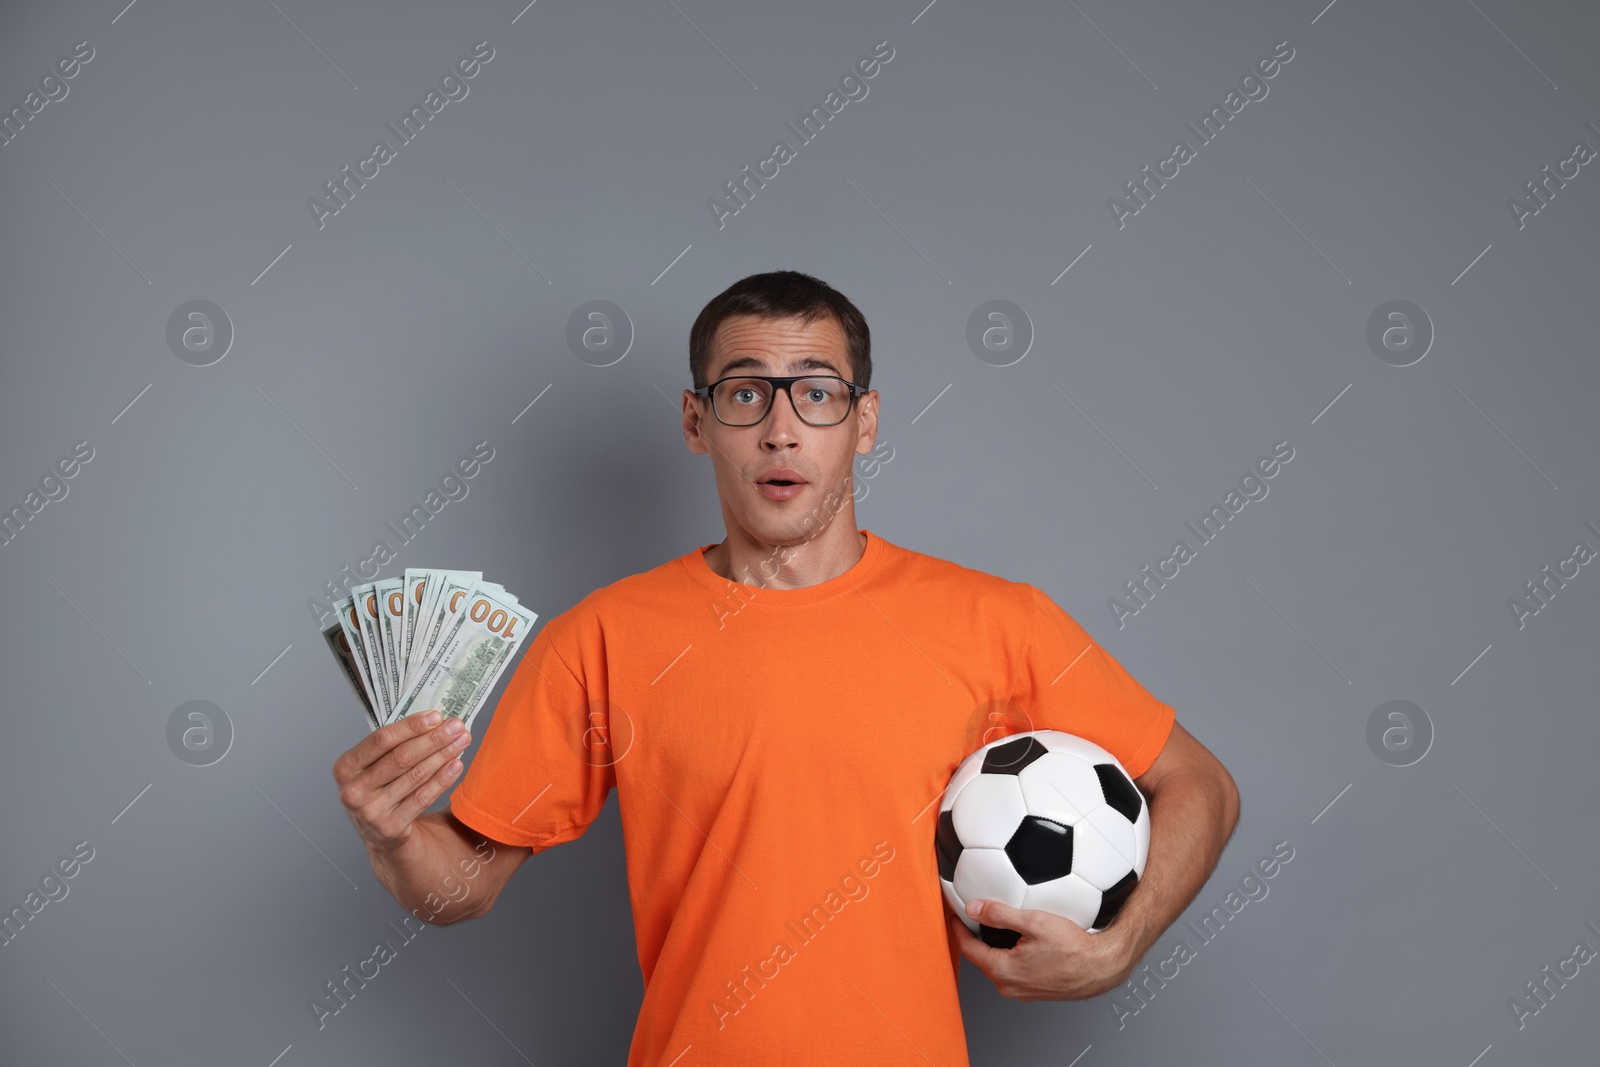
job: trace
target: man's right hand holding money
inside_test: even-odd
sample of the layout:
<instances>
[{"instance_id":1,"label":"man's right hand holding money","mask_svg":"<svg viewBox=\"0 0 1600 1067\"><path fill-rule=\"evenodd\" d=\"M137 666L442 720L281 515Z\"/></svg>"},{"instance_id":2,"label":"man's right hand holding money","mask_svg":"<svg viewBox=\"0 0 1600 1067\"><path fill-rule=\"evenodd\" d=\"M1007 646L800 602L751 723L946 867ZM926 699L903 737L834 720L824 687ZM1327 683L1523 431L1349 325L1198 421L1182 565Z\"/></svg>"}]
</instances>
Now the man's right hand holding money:
<instances>
[{"instance_id":1,"label":"man's right hand holding money","mask_svg":"<svg viewBox=\"0 0 1600 1067\"><path fill-rule=\"evenodd\" d=\"M510 877L532 850L494 841L494 860L483 865L484 875L474 879L472 892L458 901L448 901L437 911L446 879L457 878L463 861L482 861L475 848L485 838L445 811L430 813L426 809L457 779L463 767L460 757L471 739L462 722L433 710L401 718L367 735L335 761L332 770L342 804L366 847L376 877L407 911L442 926L486 913Z\"/></svg>"}]
</instances>

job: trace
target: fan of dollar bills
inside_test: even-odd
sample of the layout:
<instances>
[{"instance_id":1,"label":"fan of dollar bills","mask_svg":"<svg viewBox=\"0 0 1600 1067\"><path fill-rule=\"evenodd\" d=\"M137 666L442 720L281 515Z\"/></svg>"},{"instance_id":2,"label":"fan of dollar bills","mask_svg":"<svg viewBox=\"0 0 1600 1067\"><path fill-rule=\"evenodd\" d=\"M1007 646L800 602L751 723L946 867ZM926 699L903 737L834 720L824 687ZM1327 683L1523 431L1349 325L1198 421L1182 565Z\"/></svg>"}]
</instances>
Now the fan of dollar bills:
<instances>
[{"instance_id":1,"label":"fan of dollar bills","mask_svg":"<svg viewBox=\"0 0 1600 1067\"><path fill-rule=\"evenodd\" d=\"M372 731L415 712L438 710L469 725L538 617L498 584L482 580L481 572L407 568L402 578L385 579L351 588L352 596L333 604L339 620L322 633L364 707Z\"/></svg>"}]
</instances>

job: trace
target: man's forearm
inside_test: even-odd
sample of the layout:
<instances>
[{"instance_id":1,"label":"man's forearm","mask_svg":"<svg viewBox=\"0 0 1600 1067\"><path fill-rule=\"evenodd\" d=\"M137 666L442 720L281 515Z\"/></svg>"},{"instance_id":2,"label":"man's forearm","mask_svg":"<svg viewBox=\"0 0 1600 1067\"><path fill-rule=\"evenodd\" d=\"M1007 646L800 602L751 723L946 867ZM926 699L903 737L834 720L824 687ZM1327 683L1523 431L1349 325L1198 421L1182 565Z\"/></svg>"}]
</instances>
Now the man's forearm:
<instances>
[{"instance_id":1,"label":"man's forearm","mask_svg":"<svg viewBox=\"0 0 1600 1067\"><path fill-rule=\"evenodd\" d=\"M417 818L405 843L390 852L367 851L378 882L411 914L425 921L442 925L473 917L491 902L485 898L493 883L490 879L476 877L479 868L494 857L494 851L477 852L451 824L448 813L427 813Z\"/></svg>"},{"instance_id":2,"label":"man's forearm","mask_svg":"<svg viewBox=\"0 0 1600 1067\"><path fill-rule=\"evenodd\" d=\"M1137 887L1129 896L1122 910L1103 933L1116 935L1124 946L1130 971L1189 904L1210 877L1239 817L1237 795L1228 779L1199 771L1170 774L1150 797L1151 837L1146 868Z\"/></svg>"}]
</instances>

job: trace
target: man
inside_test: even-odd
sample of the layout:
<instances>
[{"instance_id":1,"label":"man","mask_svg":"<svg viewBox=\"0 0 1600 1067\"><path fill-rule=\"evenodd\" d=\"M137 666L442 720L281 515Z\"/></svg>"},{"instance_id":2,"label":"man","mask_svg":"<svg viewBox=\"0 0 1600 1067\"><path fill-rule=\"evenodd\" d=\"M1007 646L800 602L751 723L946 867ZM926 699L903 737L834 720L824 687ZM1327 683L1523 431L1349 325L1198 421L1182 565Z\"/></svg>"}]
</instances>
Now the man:
<instances>
[{"instance_id":1,"label":"man","mask_svg":"<svg viewBox=\"0 0 1600 1067\"><path fill-rule=\"evenodd\" d=\"M691 389L683 393L683 435L690 451L710 456L727 537L595 591L540 629L511 678L448 812L423 813L460 773L467 733L431 712L382 727L339 758L333 772L380 881L409 911L426 902L430 921L445 924L483 915L529 854L580 837L617 789L644 994L628 1064L967 1064L956 977L961 955L982 969L1004 995L1023 1000L1088 998L1118 987L1209 877L1238 817L1238 792L1224 767L1042 591L913 551L855 526L852 468L876 443L879 394L870 388L870 332L855 305L818 279L785 270L743 278L706 305L690 332ZM1021 932L1013 949L990 948L945 908L934 854L937 802L958 762L981 743L1020 729L1059 729L1088 738L1115 754L1151 802L1148 868L1114 921L1094 935L1053 914L987 901L968 905L980 923ZM474 876L466 895L446 901L440 887L470 865ZM494 857L477 869L485 839Z\"/></svg>"}]
</instances>

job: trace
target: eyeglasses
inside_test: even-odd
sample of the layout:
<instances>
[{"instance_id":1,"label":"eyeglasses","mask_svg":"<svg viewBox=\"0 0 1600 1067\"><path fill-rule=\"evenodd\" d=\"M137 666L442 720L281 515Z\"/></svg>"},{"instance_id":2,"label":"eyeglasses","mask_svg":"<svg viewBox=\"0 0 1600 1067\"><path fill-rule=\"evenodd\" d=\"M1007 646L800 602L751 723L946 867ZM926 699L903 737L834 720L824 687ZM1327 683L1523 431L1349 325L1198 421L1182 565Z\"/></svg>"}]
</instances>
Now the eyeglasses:
<instances>
[{"instance_id":1,"label":"eyeglasses","mask_svg":"<svg viewBox=\"0 0 1600 1067\"><path fill-rule=\"evenodd\" d=\"M809 425L822 427L837 425L849 414L855 398L864 394L863 387L836 376L735 376L721 379L709 385L691 390L696 396L711 398L714 415L725 425L739 427L755 425L766 419L779 387L788 392L793 408L800 419ZM798 393L794 390L797 383L802 387Z\"/></svg>"}]
</instances>

